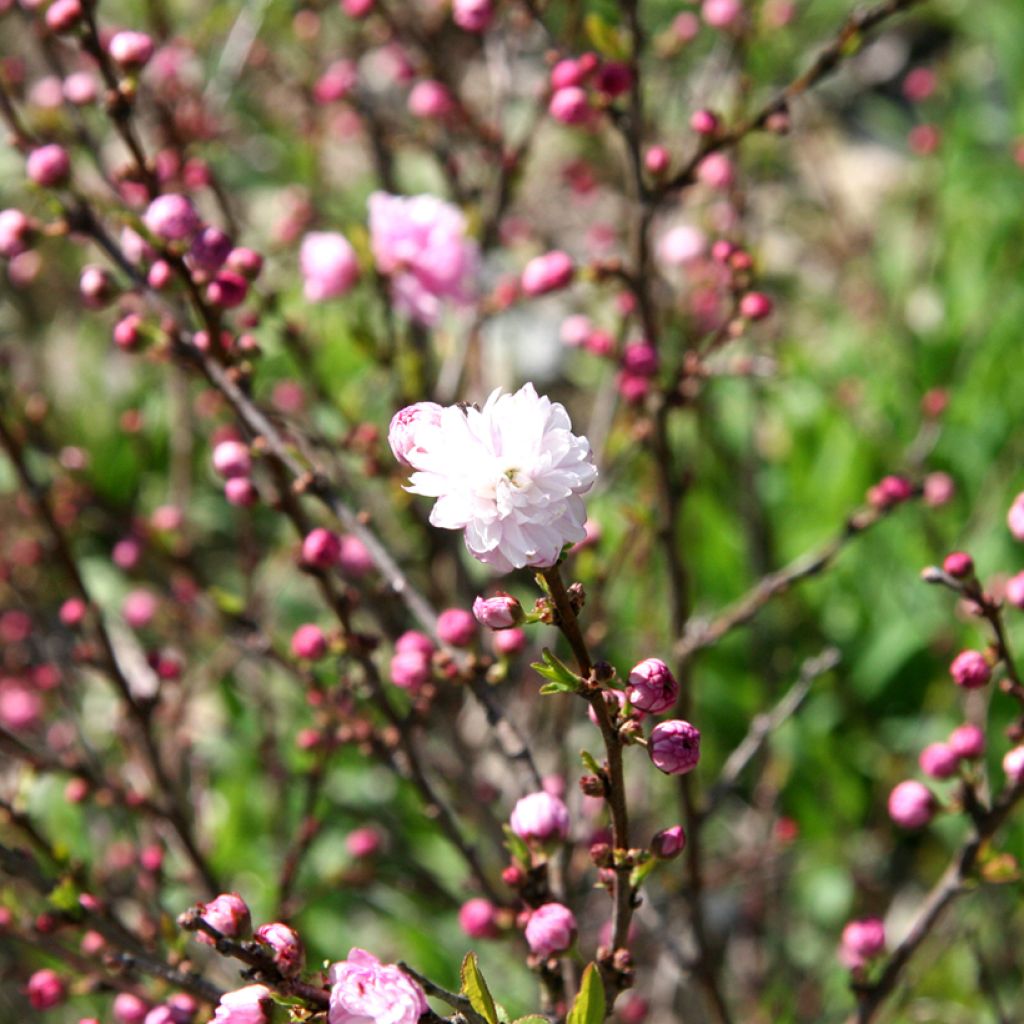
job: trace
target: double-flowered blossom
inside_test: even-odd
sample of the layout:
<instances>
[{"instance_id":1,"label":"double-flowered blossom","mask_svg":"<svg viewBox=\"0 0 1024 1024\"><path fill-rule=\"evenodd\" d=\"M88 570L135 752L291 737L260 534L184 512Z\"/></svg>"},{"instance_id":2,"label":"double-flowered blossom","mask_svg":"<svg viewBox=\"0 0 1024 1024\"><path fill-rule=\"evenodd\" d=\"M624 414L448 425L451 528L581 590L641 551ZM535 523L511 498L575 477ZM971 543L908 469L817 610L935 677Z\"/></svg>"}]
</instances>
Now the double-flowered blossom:
<instances>
[{"instance_id":1,"label":"double-flowered blossom","mask_svg":"<svg viewBox=\"0 0 1024 1024\"><path fill-rule=\"evenodd\" d=\"M577 926L575 918L571 911L561 903L545 903L532 912L525 926L525 937L532 953L545 959L569 949L575 940Z\"/></svg>"},{"instance_id":2,"label":"double-flowered blossom","mask_svg":"<svg viewBox=\"0 0 1024 1024\"><path fill-rule=\"evenodd\" d=\"M467 235L466 218L458 208L434 196L426 194L408 197L376 192L369 197L369 224L373 257L378 271L390 278L392 299L400 311L421 324L429 326L439 321L444 301L462 305L472 300L479 259L478 247Z\"/></svg>"},{"instance_id":3,"label":"double-flowered blossom","mask_svg":"<svg viewBox=\"0 0 1024 1024\"><path fill-rule=\"evenodd\" d=\"M381 963L375 956L359 948L352 948L346 960L333 964L329 972L331 990L328 1016L329 1024L415 1024L428 1009L428 1004L420 987L396 965Z\"/></svg>"},{"instance_id":4,"label":"double-flowered blossom","mask_svg":"<svg viewBox=\"0 0 1024 1024\"><path fill-rule=\"evenodd\" d=\"M582 498L598 477L587 439L573 434L565 407L538 394L531 383L512 394L492 393L482 409L460 406L438 407L425 402L399 411L392 420L388 439L397 458L414 469L408 490L437 499L429 521L440 528L465 530L465 542L473 556L503 573L526 566L548 567L556 563L564 545L585 539L586 512Z\"/></svg>"}]
</instances>

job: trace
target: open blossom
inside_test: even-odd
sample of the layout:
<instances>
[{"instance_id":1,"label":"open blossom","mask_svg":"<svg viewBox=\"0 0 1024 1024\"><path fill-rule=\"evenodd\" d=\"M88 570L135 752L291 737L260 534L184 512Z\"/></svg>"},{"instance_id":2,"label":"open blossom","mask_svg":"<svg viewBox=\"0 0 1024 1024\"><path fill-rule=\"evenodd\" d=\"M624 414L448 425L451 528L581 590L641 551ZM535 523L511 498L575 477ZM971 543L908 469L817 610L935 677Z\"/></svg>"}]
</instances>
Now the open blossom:
<instances>
[{"instance_id":1,"label":"open blossom","mask_svg":"<svg viewBox=\"0 0 1024 1024\"><path fill-rule=\"evenodd\" d=\"M465 530L465 542L473 556L504 573L523 566L546 567L555 564L564 545L584 539L586 513L582 498L597 477L588 440L571 433L571 423L563 406L537 394L531 383L511 395L494 391L482 409L449 406L434 414L403 418L401 413L392 421L391 444L415 468L408 490L437 499L429 520L436 527ZM396 420L400 431L410 432L396 436Z\"/></svg>"},{"instance_id":2,"label":"open blossom","mask_svg":"<svg viewBox=\"0 0 1024 1024\"><path fill-rule=\"evenodd\" d=\"M390 277L393 302L399 310L423 325L433 325L439 320L443 301L449 300L457 304L466 304L472 298L478 261L478 247L467 236L466 218L458 208L430 194L404 197L377 191L369 197L369 223L373 256L378 270Z\"/></svg>"},{"instance_id":3,"label":"open blossom","mask_svg":"<svg viewBox=\"0 0 1024 1024\"><path fill-rule=\"evenodd\" d=\"M329 972L331 988L328 1016L329 1024L416 1024L420 1016L428 1010L428 1004L420 987L398 967L392 964L383 964L371 954L361 949L352 948L346 961L333 964Z\"/></svg>"}]
</instances>

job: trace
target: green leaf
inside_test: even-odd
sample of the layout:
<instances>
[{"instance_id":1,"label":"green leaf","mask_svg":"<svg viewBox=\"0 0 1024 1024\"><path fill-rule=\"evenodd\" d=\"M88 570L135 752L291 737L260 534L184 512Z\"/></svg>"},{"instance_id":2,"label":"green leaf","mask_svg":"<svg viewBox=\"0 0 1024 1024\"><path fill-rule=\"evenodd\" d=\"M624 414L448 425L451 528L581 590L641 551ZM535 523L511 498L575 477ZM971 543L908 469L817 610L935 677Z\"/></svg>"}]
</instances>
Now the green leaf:
<instances>
[{"instance_id":1,"label":"green leaf","mask_svg":"<svg viewBox=\"0 0 1024 1024\"><path fill-rule=\"evenodd\" d=\"M245 601L243 597L214 586L208 590L221 613L232 617L241 615L245 609Z\"/></svg>"},{"instance_id":2,"label":"green leaf","mask_svg":"<svg viewBox=\"0 0 1024 1024\"><path fill-rule=\"evenodd\" d=\"M605 1017L605 999L603 986L597 966L593 962L586 967L583 974L581 986L567 1018L566 1024L603 1024Z\"/></svg>"},{"instance_id":3,"label":"green leaf","mask_svg":"<svg viewBox=\"0 0 1024 1024\"><path fill-rule=\"evenodd\" d=\"M592 774L600 776L602 774L602 770L596 759L587 750L581 750L581 760L586 770Z\"/></svg>"},{"instance_id":4,"label":"green leaf","mask_svg":"<svg viewBox=\"0 0 1024 1024\"><path fill-rule=\"evenodd\" d=\"M542 651L542 661L534 663L530 666L542 677L549 680L549 684L542 688L541 693L572 692L577 692L580 685L580 678L547 648Z\"/></svg>"},{"instance_id":5,"label":"green leaf","mask_svg":"<svg viewBox=\"0 0 1024 1024\"><path fill-rule=\"evenodd\" d=\"M507 824L503 826L503 830L505 837L505 845L512 859L519 862L528 867L531 862L531 857L529 848L525 841L513 832Z\"/></svg>"},{"instance_id":6,"label":"green leaf","mask_svg":"<svg viewBox=\"0 0 1024 1024\"><path fill-rule=\"evenodd\" d=\"M559 693L570 693L575 692L576 687L560 682L550 682L543 685L539 692L542 695L549 695Z\"/></svg>"},{"instance_id":7,"label":"green leaf","mask_svg":"<svg viewBox=\"0 0 1024 1024\"><path fill-rule=\"evenodd\" d=\"M468 999L474 1010L487 1020L489 1024L499 1024L496 1008L490 992L479 968L478 960L475 953L471 952L464 957L461 969L462 992Z\"/></svg>"},{"instance_id":8,"label":"green leaf","mask_svg":"<svg viewBox=\"0 0 1024 1024\"><path fill-rule=\"evenodd\" d=\"M598 14L592 13L587 15L584 21L584 27L586 34L594 47L604 56L616 60L623 60L627 58L628 52L622 32L610 24Z\"/></svg>"}]
</instances>

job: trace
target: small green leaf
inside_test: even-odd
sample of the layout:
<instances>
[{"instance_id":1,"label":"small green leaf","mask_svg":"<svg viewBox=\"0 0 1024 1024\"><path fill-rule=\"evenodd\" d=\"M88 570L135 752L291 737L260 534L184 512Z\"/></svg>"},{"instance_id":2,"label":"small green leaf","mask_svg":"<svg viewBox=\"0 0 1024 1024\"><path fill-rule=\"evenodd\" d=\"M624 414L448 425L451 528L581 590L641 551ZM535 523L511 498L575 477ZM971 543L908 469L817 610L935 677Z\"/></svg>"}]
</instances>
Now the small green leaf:
<instances>
[{"instance_id":1,"label":"small green leaf","mask_svg":"<svg viewBox=\"0 0 1024 1024\"><path fill-rule=\"evenodd\" d=\"M548 649L544 648L542 652L542 662L532 663L531 667L543 678L554 684L554 689L545 688L540 692L577 692L580 685L580 678Z\"/></svg>"},{"instance_id":2,"label":"small green leaf","mask_svg":"<svg viewBox=\"0 0 1024 1024\"><path fill-rule=\"evenodd\" d=\"M550 682L543 685L539 692L542 695L549 695L559 693L570 693L575 692L575 687L559 682Z\"/></svg>"},{"instance_id":3,"label":"small green leaf","mask_svg":"<svg viewBox=\"0 0 1024 1024\"><path fill-rule=\"evenodd\" d=\"M581 760L586 770L592 774L600 776L602 772L601 768L596 759L587 751L583 750L581 753Z\"/></svg>"},{"instance_id":4,"label":"small green leaf","mask_svg":"<svg viewBox=\"0 0 1024 1024\"><path fill-rule=\"evenodd\" d=\"M513 832L507 824L503 826L505 838L505 845L512 859L528 867L531 862L531 857L529 848L524 840Z\"/></svg>"},{"instance_id":5,"label":"small green leaf","mask_svg":"<svg viewBox=\"0 0 1024 1024\"><path fill-rule=\"evenodd\" d=\"M79 909L79 889L71 878L65 878L52 889L49 895L49 902L55 909L65 912L70 912Z\"/></svg>"},{"instance_id":6,"label":"small green leaf","mask_svg":"<svg viewBox=\"0 0 1024 1024\"><path fill-rule=\"evenodd\" d=\"M628 52L622 31L610 24L598 14L592 13L587 15L584 21L584 29L591 43L603 56L616 60L623 60L627 58Z\"/></svg>"},{"instance_id":7,"label":"small green leaf","mask_svg":"<svg viewBox=\"0 0 1024 1024\"><path fill-rule=\"evenodd\" d=\"M209 591L219 611L223 614L233 617L241 616L245 609L245 601L243 597L233 594L218 587L212 587Z\"/></svg>"},{"instance_id":8,"label":"small green leaf","mask_svg":"<svg viewBox=\"0 0 1024 1024\"><path fill-rule=\"evenodd\" d=\"M632 888L638 888L659 863L656 859L652 857L646 861L635 866L630 874L629 883Z\"/></svg>"},{"instance_id":9,"label":"small green leaf","mask_svg":"<svg viewBox=\"0 0 1024 1024\"><path fill-rule=\"evenodd\" d=\"M603 1024L605 1017L605 998L603 986L597 966L591 962L586 968L583 974L580 988L567 1018L566 1024Z\"/></svg>"},{"instance_id":10,"label":"small green leaf","mask_svg":"<svg viewBox=\"0 0 1024 1024\"><path fill-rule=\"evenodd\" d=\"M490 992L479 968L478 960L475 953L469 952L464 958L461 969L462 992L468 999L474 1010L487 1020L488 1024L499 1024L496 1008Z\"/></svg>"}]
</instances>

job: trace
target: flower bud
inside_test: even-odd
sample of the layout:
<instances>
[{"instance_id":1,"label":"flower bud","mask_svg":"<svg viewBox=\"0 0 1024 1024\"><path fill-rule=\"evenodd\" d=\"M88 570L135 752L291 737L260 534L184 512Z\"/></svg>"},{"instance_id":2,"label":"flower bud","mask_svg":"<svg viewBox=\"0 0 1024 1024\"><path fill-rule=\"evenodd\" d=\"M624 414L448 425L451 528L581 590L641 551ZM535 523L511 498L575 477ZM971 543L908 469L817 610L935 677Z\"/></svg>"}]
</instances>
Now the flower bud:
<instances>
[{"instance_id":1,"label":"flower bud","mask_svg":"<svg viewBox=\"0 0 1024 1024\"><path fill-rule=\"evenodd\" d=\"M933 778L940 779L949 778L957 773L959 757L952 747L944 743L932 743L925 747L919 755L919 765L923 773Z\"/></svg>"},{"instance_id":2,"label":"flower bud","mask_svg":"<svg viewBox=\"0 0 1024 1024\"><path fill-rule=\"evenodd\" d=\"M648 752L654 765L661 771L667 774L685 774L697 766L700 754L700 731L688 722L681 720L671 720L659 724L653 729L648 742Z\"/></svg>"},{"instance_id":3,"label":"flower bud","mask_svg":"<svg viewBox=\"0 0 1024 1024\"><path fill-rule=\"evenodd\" d=\"M356 64L350 60L343 59L332 62L315 84L313 91L314 98L318 104L326 104L343 99L352 92L358 82L358 73Z\"/></svg>"},{"instance_id":4,"label":"flower bud","mask_svg":"<svg viewBox=\"0 0 1024 1024\"><path fill-rule=\"evenodd\" d=\"M481 898L472 898L461 905L458 917L460 926L467 936L477 939L489 939L498 938L499 930L497 923L497 909L489 900Z\"/></svg>"},{"instance_id":5,"label":"flower bud","mask_svg":"<svg viewBox=\"0 0 1024 1024\"><path fill-rule=\"evenodd\" d=\"M497 631L492 638L493 645L497 653L504 657L509 657L520 652L525 648L527 641L526 633L521 628L511 628Z\"/></svg>"},{"instance_id":6,"label":"flower bud","mask_svg":"<svg viewBox=\"0 0 1024 1024\"><path fill-rule=\"evenodd\" d=\"M458 608L451 608L442 612L437 618L437 631L439 639L445 643L457 647L467 647L472 644L477 632L477 624L472 613L464 609Z\"/></svg>"},{"instance_id":7,"label":"flower bud","mask_svg":"<svg viewBox=\"0 0 1024 1024\"><path fill-rule=\"evenodd\" d=\"M1024 572L1021 572L1007 580L1004 590L1005 597L1008 603L1018 608L1024 609Z\"/></svg>"},{"instance_id":8,"label":"flower bud","mask_svg":"<svg viewBox=\"0 0 1024 1024\"><path fill-rule=\"evenodd\" d=\"M883 922L875 917L848 922L843 930L839 952L840 961L850 969L861 968L869 961L883 953L885 948L885 934Z\"/></svg>"},{"instance_id":9,"label":"flower bud","mask_svg":"<svg viewBox=\"0 0 1024 1024\"><path fill-rule=\"evenodd\" d=\"M53 187L64 183L69 177L71 168L70 159L66 150L58 144L47 144L33 150L29 155L26 162L26 172L30 180L43 187Z\"/></svg>"},{"instance_id":10,"label":"flower bud","mask_svg":"<svg viewBox=\"0 0 1024 1024\"><path fill-rule=\"evenodd\" d=\"M399 653L418 653L429 660L435 652L436 648L432 640L425 633L411 630L402 634L395 643L395 650Z\"/></svg>"},{"instance_id":11,"label":"flower bud","mask_svg":"<svg viewBox=\"0 0 1024 1024\"><path fill-rule=\"evenodd\" d=\"M550 76L550 83L553 91L557 91L571 87L582 85L597 65L596 56L591 53L586 53L577 58L565 58L559 61L553 66Z\"/></svg>"},{"instance_id":12,"label":"flower bud","mask_svg":"<svg viewBox=\"0 0 1024 1024\"><path fill-rule=\"evenodd\" d=\"M82 16L82 8L80 0L54 0L47 10L45 19L48 28L55 33L63 33L71 31L78 25Z\"/></svg>"},{"instance_id":13,"label":"flower bud","mask_svg":"<svg viewBox=\"0 0 1024 1024\"><path fill-rule=\"evenodd\" d=\"M518 800L510 817L510 826L513 832L522 839L544 842L554 840L563 841L568 837L570 826L569 812L565 804L560 798L542 790L528 795Z\"/></svg>"},{"instance_id":14,"label":"flower bud","mask_svg":"<svg viewBox=\"0 0 1024 1024\"><path fill-rule=\"evenodd\" d=\"M212 460L215 471L221 476L228 479L247 476L251 473L252 464L248 446L239 441L227 440L217 444L213 451Z\"/></svg>"},{"instance_id":15,"label":"flower bud","mask_svg":"<svg viewBox=\"0 0 1024 1024\"><path fill-rule=\"evenodd\" d=\"M0 257L10 259L28 250L31 222L27 215L17 209L11 208L0 211Z\"/></svg>"},{"instance_id":16,"label":"flower bud","mask_svg":"<svg viewBox=\"0 0 1024 1024\"><path fill-rule=\"evenodd\" d=\"M271 948L274 962L283 975L288 976L300 973L304 959L304 948L300 937L293 929L281 922L262 925L255 933L255 940Z\"/></svg>"},{"instance_id":17,"label":"flower bud","mask_svg":"<svg viewBox=\"0 0 1024 1024\"><path fill-rule=\"evenodd\" d=\"M200 919L223 935L230 938L246 938L251 931L251 918L248 906L238 893L228 893L219 895L207 903L201 905ZM199 930L196 934L197 939L209 945L215 945L214 939Z\"/></svg>"},{"instance_id":18,"label":"flower bud","mask_svg":"<svg viewBox=\"0 0 1024 1024\"><path fill-rule=\"evenodd\" d=\"M332 531L319 527L312 530L304 539L302 547L302 560L308 565L323 569L328 569L336 566L340 553L340 540Z\"/></svg>"},{"instance_id":19,"label":"flower bud","mask_svg":"<svg viewBox=\"0 0 1024 1024\"><path fill-rule=\"evenodd\" d=\"M37 1010L45 1010L53 1008L64 1001L66 993L64 982L56 972L50 969L41 969L31 975L26 985L26 992L30 1005Z\"/></svg>"},{"instance_id":20,"label":"flower bud","mask_svg":"<svg viewBox=\"0 0 1024 1024\"><path fill-rule=\"evenodd\" d=\"M707 239L703 232L691 225L679 225L667 231L658 244L658 255L662 262L673 267L680 267L703 256L707 248Z\"/></svg>"},{"instance_id":21,"label":"flower bud","mask_svg":"<svg viewBox=\"0 0 1024 1024\"><path fill-rule=\"evenodd\" d=\"M1010 783L1014 785L1018 785L1024 782L1024 746L1017 746L1006 753L1002 761L1002 767Z\"/></svg>"},{"instance_id":22,"label":"flower bud","mask_svg":"<svg viewBox=\"0 0 1024 1024\"><path fill-rule=\"evenodd\" d=\"M244 476L238 476L226 480L224 486L225 499L231 504L238 507L250 507L258 501L259 496L255 486L249 478Z\"/></svg>"},{"instance_id":23,"label":"flower bud","mask_svg":"<svg viewBox=\"0 0 1024 1024\"><path fill-rule=\"evenodd\" d=\"M670 859L679 855L686 846L686 836L682 825L676 825L656 833L651 842L651 850L658 859Z\"/></svg>"},{"instance_id":24,"label":"flower bud","mask_svg":"<svg viewBox=\"0 0 1024 1024\"><path fill-rule=\"evenodd\" d=\"M339 568L344 576L353 579L360 579L370 574L376 569L376 565L369 551L365 545L356 535L343 535L340 539L340 547L338 559Z\"/></svg>"},{"instance_id":25,"label":"flower bud","mask_svg":"<svg viewBox=\"0 0 1024 1024\"><path fill-rule=\"evenodd\" d=\"M432 666L430 656L416 650L396 651L391 659L389 669L392 683L401 688L415 692L432 679Z\"/></svg>"},{"instance_id":26,"label":"flower bud","mask_svg":"<svg viewBox=\"0 0 1024 1024\"><path fill-rule=\"evenodd\" d=\"M476 596L473 606L473 613L477 621L487 628L494 630L504 630L515 626L523 622L525 617L521 604L515 597L503 592L499 592L491 597Z\"/></svg>"},{"instance_id":27,"label":"flower bud","mask_svg":"<svg viewBox=\"0 0 1024 1024\"><path fill-rule=\"evenodd\" d=\"M354 830L346 836L345 844L348 854L357 859L364 859L372 856L379 851L381 843L381 837L378 831L371 827L362 827Z\"/></svg>"},{"instance_id":28,"label":"flower bud","mask_svg":"<svg viewBox=\"0 0 1024 1024\"><path fill-rule=\"evenodd\" d=\"M552 95L548 107L550 116L555 120L565 125L579 125L588 121L591 115L591 109L588 96L584 89L576 85L557 89Z\"/></svg>"},{"instance_id":29,"label":"flower bud","mask_svg":"<svg viewBox=\"0 0 1024 1024\"><path fill-rule=\"evenodd\" d=\"M622 355L622 367L627 374L643 377L653 376L658 370L659 361L656 349L645 340L627 343Z\"/></svg>"},{"instance_id":30,"label":"flower bud","mask_svg":"<svg viewBox=\"0 0 1024 1024\"><path fill-rule=\"evenodd\" d=\"M254 280L260 275L263 265L263 258L261 254L250 248L244 247L234 247L228 254L225 261L228 267L250 280Z\"/></svg>"},{"instance_id":31,"label":"flower bud","mask_svg":"<svg viewBox=\"0 0 1024 1024\"><path fill-rule=\"evenodd\" d=\"M443 118L451 114L455 110L456 105L451 93L442 83L434 80L425 80L417 83L411 91L408 100L408 109L413 116L424 119L436 119Z\"/></svg>"},{"instance_id":32,"label":"flower bud","mask_svg":"<svg viewBox=\"0 0 1024 1024\"><path fill-rule=\"evenodd\" d=\"M107 48L109 55L118 65L127 70L136 70L147 64L154 52L154 45L151 37L144 33L136 31L125 30L118 32L111 38Z\"/></svg>"},{"instance_id":33,"label":"flower bud","mask_svg":"<svg viewBox=\"0 0 1024 1024\"><path fill-rule=\"evenodd\" d=\"M596 90L608 98L615 98L629 91L633 84L634 77L629 65L619 61L608 61L601 64L597 70L594 83Z\"/></svg>"},{"instance_id":34,"label":"flower bud","mask_svg":"<svg viewBox=\"0 0 1024 1024\"><path fill-rule=\"evenodd\" d=\"M268 1024L272 1005L270 989L260 984L253 984L238 990L226 993L222 996L216 1008L211 1024Z\"/></svg>"},{"instance_id":35,"label":"flower bud","mask_svg":"<svg viewBox=\"0 0 1024 1024\"><path fill-rule=\"evenodd\" d=\"M122 614L127 624L134 629L140 629L146 627L155 616L158 606L157 598L147 590L138 589L127 594L122 605Z\"/></svg>"},{"instance_id":36,"label":"flower bud","mask_svg":"<svg viewBox=\"0 0 1024 1024\"><path fill-rule=\"evenodd\" d=\"M693 131L701 135L712 135L718 130L719 124L719 119L714 113L706 109L701 109L696 111L691 115L690 122L690 126Z\"/></svg>"},{"instance_id":37,"label":"flower bud","mask_svg":"<svg viewBox=\"0 0 1024 1024\"><path fill-rule=\"evenodd\" d=\"M639 710L650 713L658 713L666 710L674 704L678 696L679 689L678 684L667 665L658 658L648 658L632 668L629 674L626 694L630 703Z\"/></svg>"},{"instance_id":38,"label":"flower bud","mask_svg":"<svg viewBox=\"0 0 1024 1024\"><path fill-rule=\"evenodd\" d=\"M969 689L976 689L984 686L989 680L991 676L991 668L984 655L977 651L971 650L964 650L957 655L950 666L950 673L956 685Z\"/></svg>"},{"instance_id":39,"label":"flower bud","mask_svg":"<svg viewBox=\"0 0 1024 1024\"><path fill-rule=\"evenodd\" d=\"M150 203L143 217L144 224L151 233L166 241L179 241L191 238L200 228L200 219L190 199L180 194L166 194L158 197Z\"/></svg>"},{"instance_id":40,"label":"flower bud","mask_svg":"<svg viewBox=\"0 0 1024 1024\"><path fill-rule=\"evenodd\" d=\"M1011 533L1016 540L1020 541L1024 541L1024 491L1016 496L1007 514L1007 523Z\"/></svg>"},{"instance_id":41,"label":"flower bud","mask_svg":"<svg viewBox=\"0 0 1024 1024\"><path fill-rule=\"evenodd\" d=\"M645 152L644 157L644 163L645 167L650 174L657 177L665 174L669 167L670 161L670 157L668 151L665 147L658 145L650 146Z\"/></svg>"},{"instance_id":42,"label":"flower bud","mask_svg":"<svg viewBox=\"0 0 1024 1024\"><path fill-rule=\"evenodd\" d=\"M723 153L717 152L712 152L702 159L696 168L696 175L698 180L709 187L720 190L725 190L731 187L735 180L735 168L730 158Z\"/></svg>"},{"instance_id":43,"label":"flower bud","mask_svg":"<svg viewBox=\"0 0 1024 1024\"><path fill-rule=\"evenodd\" d=\"M954 479L946 472L934 472L926 475L923 481L922 490L922 497L925 504L929 507L940 507L947 504L953 499L956 489Z\"/></svg>"},{"instance_id":44,"label":"flower bud","mask_svg":"<svg viewBox=\"0 0 1024 1024\"><path fill-rule=\"evenodd\" d=\"M531 913L525 928L525 937L532 953L544 960L556 954L568 950L575 940L577 925L573 914L567 907L558 903L548 903L539 907Z\"/></svg>"},{"instance_id":45,"label":"flower bud","mask_svg":"<svg viewBox=\"0 0 1024 1024\"><path fill-rule=\"evenodd\" d=\"M397 461L406 466L411 466L417 454L423 454L426 450L423 446L424 435L440 424L442 413L442 407L432 402L420 402L399 410L390 420L388 439L392 451Z\"/></svg>"},{"instance_id":46,"label":"flower bud","mask_svg":"<svg viewBox=\"0 0 1024 1024\"><path fill-rule=\"evenodd\" d=\"M968 723L955 728L951 733L948 740L949 747L953 750L957 757L970 760L979 758L984 754L985 746L984 734L981 729L974 725Z\"/></svg>"},{"instance_id":47,"label":"flower bud","mask_svg":"<svg viewBox=\"0 0 1024 1024\"><path fill-rule=\"evenodd\" d=\"M974 563L970 555L964 552L956 551L947 555L943 562L943 570L949 575L957 579L962 579L971 576L974 571Z\"/></svg>"},{"instance_id":48,"label":"flower bud","mask_svg":"<svg viewBox=\"0 0 1024 1024\"><path fill-rule=\"evenodd\" d=\"M243 303L247 297L249 284L247 279L241 275L229 270L221 270L206 288L206 299L213 305L223 309L234 309Z\"/></svg>"},{"instance_id":49,"label":"flower bud","mask_svg":"<svg viewBox=\"0 0 1024 1024\"><path fill-rule=\"evenodd\" d=\"M136 313L129 313L118 321L113 328L112 335L115 346L124 351L129 351L137 347L141 338L142 317Z\"/></svg>"},{"instance_id":50,"label":"flower bud","mask_svg":"<svg viewBox=\"0 0 1024 1024\"><path fill-rule=\"evenodd\" d=\"M225 262L232 249L231 239L221 230L212 226L207 226L200 231L192 241L187 258L190 266L198 270L210 273L217 271Z\"/></svg>"},{"instance_id":51,"label":"flower bud","mask_svg":"<svg viewBox=\"0 0 1024 1024\"><path fill-rule=\"evenodd\" d=\"M494 14L492 0L453 0L453 21L460 27L467 31L477 33L485 31L490 24Z\"/></svg>"},{"instance_id":52,"label":"flower bud","mask_svg":"<svg viewBox=\"0 0 1024 1024\"><path fill-rule=\"evenodd\" d=\"M110 303L116 295L116 289L110 273L103 267L90 265L83 268L79 281L79 292L84 303L88 308L98 309Z\"/></svg>"},{"instance_id":53,"label":"flower bud","mask_svg":"<svg viewBox=\"0 0 1024 1024\"><path fill-rule=\"evenodd\" d=\"M531 259L524 269L521 276L521 288L527 296L535 297L567 286L571 281L574 271L572 259L564 251L554 250Z\"/></svg>"},{"instance_id":54,"label":"flower bud","mask_svg":"<svg viewBox=\"0 0 1024 1024\"><path fill-rule=\"evenodd\" d=\"M922 827L928 823L934 815L937 805L933 794L920 782L913 780L906 780L894 787L888 798L888 814L895 824L906 829L914 829Z\"/></svg>"},{"instance_id":55,"label":"flower bud","mask_svg":"<svg viewBox=\"0 0 1024 1024\"><path fill-rule=\"evenodd\" d=\"M739 312L743 317L755 321L767 318L773 312L773 303L770 297L760 292L748 292L740 299Z\"/></svg>"},{"instance_id":56,"label":"flower bud","mask_svg":"<svg viewBox=\"0 0 1024 1024\"><path fill-rule=\"evenodd\" d=\"M341 8L344 13L350 17L355 18L362 18L369 14L373 9L375 4L375 0L341 0Z\"/></svg>"},{"instance_id":57,"label":"flower bud","mask_svg":"<svg viewBox=\"0 0 1024 1024\"><path fill-rule=\"evenodd\" d=\"M729 27L739 20L743 12L741 0L704 0L701 9L701 15L706 23L713 28L724 29Z\"/></svg>"},{"instance_id":58,"label":"flower bud","mask_svg":"<svg viewBox=\"0 0 1024 1024\"><path fill-rule=\"evenodd\" d=\"M308 623L299 627L293 634L291 640L291 648L294 655L298 658L306 660L317 660L323 657L327 651L327 643L326 638L321 629L316 624Z\"/></svg>"}]
</instances>

